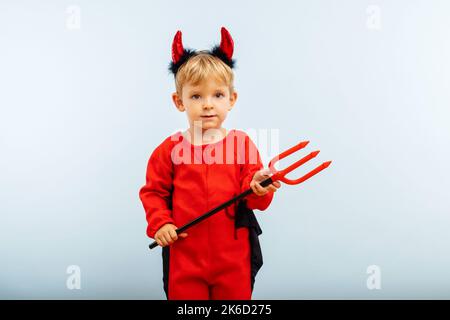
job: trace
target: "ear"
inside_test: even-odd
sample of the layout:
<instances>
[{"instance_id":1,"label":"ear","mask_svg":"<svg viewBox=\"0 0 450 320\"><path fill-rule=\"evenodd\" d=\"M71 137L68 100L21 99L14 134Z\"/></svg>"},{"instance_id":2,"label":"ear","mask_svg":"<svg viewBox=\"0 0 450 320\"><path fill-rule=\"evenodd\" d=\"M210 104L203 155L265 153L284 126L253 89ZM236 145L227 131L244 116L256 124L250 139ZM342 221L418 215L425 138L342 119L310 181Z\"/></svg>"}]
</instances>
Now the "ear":
<instances>
[{"instance_id":1,"label":"ear","mask_svg":"<svg viewBox=\"0 0 450 320\"><path fill-rule=\"evenodd\" d=\"M238 95L236 91L234 91L230 96L230 102L229 111L231 110L236 102Z\"/></svg>"},{"instance_id":2,"label":"ear","mask_svg":"<svg viewBox=\"0 0 450 320\"><path fill-rule=\"evenodd\" d=\"M172 99L176 107L180 112L184 112L185 111L185 107L184 106L181 98L176 91L172 95Z\"/></svg>"}]
</instances>

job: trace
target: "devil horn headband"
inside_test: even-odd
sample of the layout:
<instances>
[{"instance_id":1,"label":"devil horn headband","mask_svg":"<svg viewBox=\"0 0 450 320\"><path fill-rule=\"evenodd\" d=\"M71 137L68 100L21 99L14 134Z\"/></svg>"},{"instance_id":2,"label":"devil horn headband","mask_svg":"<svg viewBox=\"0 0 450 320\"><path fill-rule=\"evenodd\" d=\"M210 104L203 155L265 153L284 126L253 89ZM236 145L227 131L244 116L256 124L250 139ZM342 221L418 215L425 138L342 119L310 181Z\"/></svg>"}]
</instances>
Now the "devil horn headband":
<instances>
[{"instance_id":1,"label":"devil horn headband","mask_svg":"<svg viewBox=\"0 0 450 320\"><path fill-rule=\"evenodd\" d=\"M184 49L182 42L182 32L178 30L173 40L172 47L172 61L170 62L169 69L175 76L179 69L188 59L197 54L196 50L190 49ZM226 28L222 26L221 31L221 38L220 45L215 45L208 53L219 58L220 59L231 68L233 68L235 63L235 59L232 59L234 48L234 43L232 38L230 34Z\"/></svg>"}]
</instances>

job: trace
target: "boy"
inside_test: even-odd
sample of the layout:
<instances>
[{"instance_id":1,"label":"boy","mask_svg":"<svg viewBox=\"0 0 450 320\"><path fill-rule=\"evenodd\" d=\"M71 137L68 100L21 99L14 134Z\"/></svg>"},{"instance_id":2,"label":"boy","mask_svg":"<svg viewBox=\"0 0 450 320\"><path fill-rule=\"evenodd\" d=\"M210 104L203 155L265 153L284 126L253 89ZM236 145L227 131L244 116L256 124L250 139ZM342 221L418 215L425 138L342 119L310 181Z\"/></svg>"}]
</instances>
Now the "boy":
<instances>
[{"instance_id":1,"label":"boy","mask_svg":"<svg viewBox=\"0 0 450 320\"><path fill-rule=\"evenodd\" d=\"M172 58L170 69L175 76L176 92L171 95L177 110L187 113L189 128L184 132L178 132L165 139L153 152L148 162L146 181L139 194L145 210L148 224L147 234L163 247L163 277L165 294L169 300L176 299L251 299L255 275L263 263L257 236L261 233L252 209L266 210L272 200L273 194L281 184L276 181L264 188L259 183L268 177L268 171L264 170L256 147L244 132L237 130L227 130L221 126L238 98L233 86L233 40L226 29L222 28L221 44L210 51L195 51L183 48L180 30L175 36L172 47ZM249 188L253 190L252 194L177 236L176 229Z\"/></svg>"}]
</instances>

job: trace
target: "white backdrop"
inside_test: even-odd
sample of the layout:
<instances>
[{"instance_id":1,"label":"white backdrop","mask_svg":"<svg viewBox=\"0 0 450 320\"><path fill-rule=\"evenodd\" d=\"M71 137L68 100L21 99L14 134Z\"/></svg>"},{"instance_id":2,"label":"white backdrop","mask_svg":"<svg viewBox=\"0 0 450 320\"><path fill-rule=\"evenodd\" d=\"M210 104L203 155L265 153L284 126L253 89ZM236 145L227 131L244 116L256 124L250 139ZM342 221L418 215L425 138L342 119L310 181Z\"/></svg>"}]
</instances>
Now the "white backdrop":
<instances>
[{"instance_id":1,"label":"white backdrop","mask_svg":"<svg viewBox=\"0 0 450 320\"><path fill-rule=\"evenodd\" d=\"M170 100L175 85L167 70L173 36L181 28L185 46L205 50L220 40L220 26L226 26L235 40L237 102L224 127L279 133L279 152L302 140L311 140L306 152L318 149L322 151L314 161L293 175L298 175L326 160L334 160L328 169L301 186L282 186L268 210L256 213L263 229L262 242L264 264L256 279L253 299L341 299L450 298L449 214L450 98L450 26L448 1L228 1L223 7L208 1L0 1L0 299L163 299L161 250L149 251L145 215L137 193L145 181L145 168L151 152L168 134L187 127L186 115L178 112ZM267 165L272 154L262 154Z\"/></svg>"}]
</instances>

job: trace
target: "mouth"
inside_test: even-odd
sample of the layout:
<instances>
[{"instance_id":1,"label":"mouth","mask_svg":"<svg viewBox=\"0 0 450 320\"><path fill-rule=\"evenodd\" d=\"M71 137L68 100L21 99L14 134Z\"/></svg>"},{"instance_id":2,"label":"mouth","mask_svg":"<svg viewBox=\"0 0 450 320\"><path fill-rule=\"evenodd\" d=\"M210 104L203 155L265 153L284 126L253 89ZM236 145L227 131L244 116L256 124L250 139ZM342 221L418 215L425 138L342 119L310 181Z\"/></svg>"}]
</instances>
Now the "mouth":
<instances>
[{"instance_id":1,"label":"mouth","mask_svg":"<svg viewBox=\"0 0 450 320\"><path fill-rule=\"evenodd\" d=\"M216 115L202 115L201 118L204 119L210 119L216 117Z\"/></svg>"}]
</instances>

